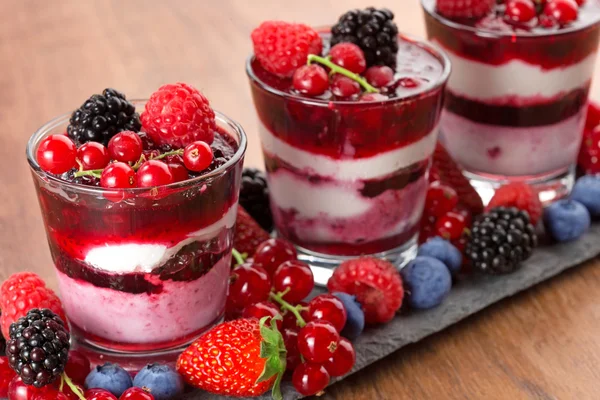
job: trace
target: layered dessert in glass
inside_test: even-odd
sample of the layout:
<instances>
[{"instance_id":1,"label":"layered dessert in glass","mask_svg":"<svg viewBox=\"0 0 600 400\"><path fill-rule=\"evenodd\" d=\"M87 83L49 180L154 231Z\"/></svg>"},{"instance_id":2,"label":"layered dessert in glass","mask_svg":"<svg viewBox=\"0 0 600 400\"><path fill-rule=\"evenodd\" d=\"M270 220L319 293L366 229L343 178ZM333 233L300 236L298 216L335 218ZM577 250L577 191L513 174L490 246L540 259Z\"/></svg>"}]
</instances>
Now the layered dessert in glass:
<instances>
[{"instance_id":1,"label":"layered dessert in glass","mask_svg":"<svg viewBox=\"0 0 600 400\"><path fill-rule=\"evenodd\" d=\"M390 22L394 15L387 10L368 9L351 11L340 18L337 28L314 30L304 25L279 22L266 22L253 33L256 53L248 59L246 68L259 121L259 130L268 178L272 210L277 234L297 245L302 257L314 264L334 265L344 258L367 254L375 254L401 263L414 247L424 203L430 159L438 136L438 123L443 97L443 90L450 68L448 60L435 47L400 34ZM350 13L361 13L365 25L376 19L387 33L391 44L386 48L388 60L374 60L374 55L364 52L365 63L352 64L352 55L346 63L334 48L349 44L338 35L342 21L354 18ZM292 58L288 64L311 65L296 70L286 76L259 56L261 35L270 30L270 35L292 35L287 31L300 30L307 38L298 33L296 37L312 41L308 57ZM347 66L354 75L348 75L338 69L340 64ZM344 51L351 54L356 48Z\"/></svg>"},{"instance_id":2,"label":"layered dessert in glass","mask_svg":"<svg viewBox=\"0 0 600 400\"><path fill-rule=\"evenodd\" d=\"M90 99L74 113L56 118L39 129L28 142L27 154L40 204L63 303L72 329L80 342L98 349L120 353L148 354L182 347L222 318L225 306L239 187L246 139L240 126L223 115L212 111L204 97L187 84L164 85L149 101L110 100L122 94L110 89ZM73 163L72 145L77 151ZM144 110L140 124L138 112ZM179 126L171 121L184 121Z\"/></svg>"},{"instance_id":3,"label":"layered dessert in glass","mask_svg":"<svg viewBox=\"0 0 600 400\"><path fill-rule=\"evenodd\" d=\"M566 195L570 189L584 125L589 91L597 52L600 26L600 5L598 1L551 0L540 2L529 0L512 0L497 2L490 0L475 1L479 6L473 9L455 10L447 8L445 0L422 0L428 37L446 51L452 63L453 70L447 86L445 106L441 121L441 137L448 150L481 189L489 191L500 184L511 181L524 181L536 186L544 203Z\"/></svg>"}]
</instances>

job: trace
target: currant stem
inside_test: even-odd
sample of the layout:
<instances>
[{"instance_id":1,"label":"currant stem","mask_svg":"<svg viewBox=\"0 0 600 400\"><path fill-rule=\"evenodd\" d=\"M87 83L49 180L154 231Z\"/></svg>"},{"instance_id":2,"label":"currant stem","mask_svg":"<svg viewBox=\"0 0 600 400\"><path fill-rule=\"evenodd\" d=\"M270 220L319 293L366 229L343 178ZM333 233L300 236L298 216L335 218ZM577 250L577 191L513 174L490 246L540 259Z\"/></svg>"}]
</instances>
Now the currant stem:
<instances>
[{"instance_id":1,"label":"currant stem","mask_svg":"<svg viewBox=\"0 0 600 400\"><path fill-rule=\"evenodd\" d=\"M330 68L332 72L341 74L357 82L364 88L366 92L371 93L377 93L380 91L371 85L363 78L359 75L348 70L332 62L329 57L323 57L312 54L309 54L307 63L309 66L312 62L316 62L322 64Z\"/></svg>"},{"instance_id":2,"label":"currant stem","mask_svg":"<svg viewBox=\"0 0 600 400\"><path fill-rule=\"evenodd\" d=\"M270 294L270 298L280 304L282 308L293 313L296 318L298 326L302 328L307 324L299 312L305 308L300 305L296 306L292 305L282 297L289 292L290 288L288 288L282 292L275 293L271 292Z\"/></svg>"},{"instance_id":3,"label":"currant stem","mask_svg":"<svg viewBox=\"0 0 600 400\"><path fill-rule=\"evenodd\" d=\"M88 176L92 176L97 178L101 178L102 173L103 169L97 169L95 170L81 170L75 173L74 175L75 177Z\"/></svg>"},{"instance_id":4,"label":"currant stem","mask_svg":"<svg viewBox=\"0 0 600 400\"><path fill-rule=\"evenodd\" d=\"M72 381L65 372L61 376L61 389L60 389L62 392L62 386L63 382L66 382L67 386L72 390L72 392L76 394L80 400L86 400L83 393L80 390Z\"/></svg>"},{"instance_id":5,"label":"currant stem","mask_svg":"<svg viewBox=\"0 0 600 400\"><path fill-rule=\"evenodd\" d=\"M243 264L246 258L245 253L243 254L238 251L234 248L232 250L232 255L236 262L236 266L239 265Z\"/></svg>"},{"instance_id":6,"label":"currant stem","mask_svg":"<svg viewBox=\"0 0 600 400\"><path fill-rule=\"evenodd\" d=\"M174 150L167 152L161 154L155 157L151 157L151 160L159 160L168 156L175 155L183 155L184 151L184 149L177 149L179 150Z\"/></svg>"},{"instance_id":7,"label":"currant stem","mask_svg":"<svg viewBox=\"0 0 600 400\"><path fill-rule=\"evenodd\" d=\"M104 169L86 170L80 170L74 174L75 177L88 176L93 176L97 178L101 178L102 173ZM183 155L185 149L179 149L166 152L154 157L149 158L152 160L159 160L172 155ZM133 170L136 171L140 168L141 164L146 161L146 157L143 153L140 158L132 167Z\"/></svg>"}]
</instances>

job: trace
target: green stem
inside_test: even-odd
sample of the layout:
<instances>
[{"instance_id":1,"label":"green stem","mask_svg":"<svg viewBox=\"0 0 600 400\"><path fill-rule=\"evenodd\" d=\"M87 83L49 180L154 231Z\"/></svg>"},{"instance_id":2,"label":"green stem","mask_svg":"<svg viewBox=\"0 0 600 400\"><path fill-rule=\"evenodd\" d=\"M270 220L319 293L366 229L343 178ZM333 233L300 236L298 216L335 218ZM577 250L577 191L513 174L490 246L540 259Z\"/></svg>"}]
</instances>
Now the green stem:
<instances>
[{"instance_id":1,"label":"green stem","mask_svg":"<svg viewBox=\"0 0 600 400\"><path fill-rule=\"evenodd\" d=\"M68 376L66 373L63 373L61 377L66 383L72 391L72 392L76 394L80 400L86 400L83 393L81 391L72 381ZM62 386L62 381L61 384ZM61 390L62 392L62 387Z\"/></svg>"},{"instance_id":2,"label":"green stem","mask_svg":"<svg viewBox=\"0 0 600 400\"><path fill-rule=\"evenodd\" d=\"M161 154L155 157L151 158L153 160L158 160L164 158L168 156L175 155L183 155L184 151L184 149L177 149L179 150L174 150L167 152Z\"/></svg>"},{"instance_id":3,"label":"green stem","mask_svg":"<svg viewBox=\"0 0 600 400\"><path fill-rule=\"evenodd\" d=\"M244 255L242 254L234 248L232 250L232 255L234 258L236 262L236 266L244 263L245 259Z\"/></svg>"},{"instance_id":4,"label":"green stem","mask_svg":"<svg viewBox=\"0 0 600 400\"><path fill-rule=\"evenodd\" d=\"M347 77L357 82L364 88L366 92L371 93L377 93L380 91L371 85L361 76L333 63L330 59L312 54L309 54L307 64L311 64L312 62L316 62L324 65L330 68L332 72L338 73Z\"/></svg>"},{"instance_id":5,"label":"green stem","mask_svg":"<svg viewBox=\"0 0 600 400\"><path fill-rule=\"evenodd\" d=\"M297 325L301 328L305 326L306 322L301 315L300 312L304 308L300 305L298 306L294 306L287 302L283 297L290 289L288 288L282 292L276 293L270 292L270 298L280 304L281 308L288 311L293 313L297 320Z\"/></svg>"},{"instance_id":6,"label":"green stem","mask_svg":"<svg viewBox=\"0 0 600 400\"><path fill-rule=\"evenodd\" d=\"M83 170L79 171L74 174L75 177L88 176L93 176L97 178L101 178L101 176L103 169L97 169L95 170Z\"/></svg>"}]
</instances>

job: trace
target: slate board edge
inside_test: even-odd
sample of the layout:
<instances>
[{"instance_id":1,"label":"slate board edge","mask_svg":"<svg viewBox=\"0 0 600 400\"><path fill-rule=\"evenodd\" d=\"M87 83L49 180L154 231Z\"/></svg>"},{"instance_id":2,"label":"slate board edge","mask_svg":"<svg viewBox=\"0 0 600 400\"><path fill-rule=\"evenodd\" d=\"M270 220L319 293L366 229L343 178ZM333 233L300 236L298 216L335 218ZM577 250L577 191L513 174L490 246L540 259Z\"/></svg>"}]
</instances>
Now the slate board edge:
<instances>
[{"instance_id":1,"label":"slate board edge","mask_svg":"<svg viewBox=\"0 0 600 400\"><path fill-rule=\"evenodd\" d=\"M397 317L390 323L365 331L355 343L357 351L357 359L355 367L351 374L360 370L380 360L405 346L416 342L432 334L439 332L503 299L510 297L582 263L594 258L600 254L600 224L595 224L584 236L575 242L540 247L520 270L510 275L495 277L482 277L458 282L442 305L432 310L415 312ZM185 395L184 400L223 400L232 398L201 392L195 392ZM295 392L290 382L283 382L282 387L284 400L295 400L305 397ZM256 398L262 400L271 399L270 393ZM343 378L332 380L332 384L349 376Z\"/></svg>"}]
</instances>

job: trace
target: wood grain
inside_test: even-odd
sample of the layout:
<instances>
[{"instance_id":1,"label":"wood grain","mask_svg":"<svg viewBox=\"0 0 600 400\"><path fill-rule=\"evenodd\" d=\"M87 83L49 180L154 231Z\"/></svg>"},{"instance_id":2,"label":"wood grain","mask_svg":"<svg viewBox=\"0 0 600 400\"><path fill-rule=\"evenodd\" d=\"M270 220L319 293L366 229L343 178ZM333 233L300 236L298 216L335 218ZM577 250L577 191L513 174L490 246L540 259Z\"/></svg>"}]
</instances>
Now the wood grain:
<instances>
[{"instance_id":1,"label":"wood grain","mask_svg":"<svg viewBox=\"0 0 600 400\"><path fill-rule=\"evenodd\" d=\"M0 180L3 189L0 210L0 281L15 271L32 270L44 276L54 286L55 280L36 198L24 154L27 139L37 127L54 116L74 109L91 94L113 86L133 97L146 97L161 84L176 81L186 81L200 88L211 100L213 105L241 123L249 135L248 165L261 165L256 121L244 69L244 61L250 51L249 31L264 19L283 19L317 25L331 24L346 9L370 5L364 1L303 0L299 2L226 0L212 1L60 1L0 1ZM600 302L600 264L596 260L500 304L442 333L393 355L328 390L326 398L337 399L600 399ZM393 10L400 30L419 36L425 35L418 0L377 1ZM592 93L599 98L599 88L595 85Z\"/></svg>"}]
</instances>

